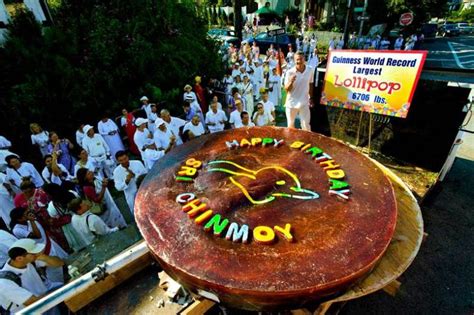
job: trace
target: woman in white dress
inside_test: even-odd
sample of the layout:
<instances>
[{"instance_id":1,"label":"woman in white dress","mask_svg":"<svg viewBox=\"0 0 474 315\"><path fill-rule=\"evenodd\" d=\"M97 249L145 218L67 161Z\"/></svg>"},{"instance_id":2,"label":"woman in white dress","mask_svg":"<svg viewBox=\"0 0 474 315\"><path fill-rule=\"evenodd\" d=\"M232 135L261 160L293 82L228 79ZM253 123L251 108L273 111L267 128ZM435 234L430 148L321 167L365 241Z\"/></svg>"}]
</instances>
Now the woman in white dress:
<instances>
[{"instance_id":1,"label":"woman in white dress","mask_svg":"<svg viewBox=\"0 0 474 315\"><path fill-rule=\"evenodd\" d=\"M49 154L48 149L48 145L50 142L49 135L48 131L44 131L39 124L35 123L31 123L30 126L32 144L38 146L43 157L48 154Z\"/></svg>"},{"instance_id":2,"label":"woman in white dress","mask_svg":"<svg viewBox=\"0 0 474 315\"><path fill-rule=\"evenodd\" d=\"M82 188L84 195L88 200L101 205L104 210L99 216L111 228L117 227L122 228L126 227L127 225L122 214L115 203L107 187L108 181L107 179L102 179L96 178L93 172L83 168L77 171L77 179L80 187Z\"/></svg>"},{"instance_id":3,"label":"woman in white dress","mask_svg":"<svg viewBox=\"0 0 474 315\"><path fill-rule=\"evenodd\" d=\"M99 134L103 137L108 146L109 146L110 150L111 157L115 160L115 154L116 152L125 150L124 146L119 133L119 129L115 122L114 122L106 116L104 116L101 121L98 122L98 130Z\"/></svg>"},{"instance_id":4,"label":"woman in white dress","mask_svg":"<svg viewBox=\"0 0 474 315\"><path fill-rule=\"evenodd\" d=\"M29 211L25 208L21 207L17 207L12 210L10 215L11 219L10 225L13 235L20 239L25 238L37 239L37 242L45 245L45 254L49 256L55 256L64 259L68 257L68 254L51 238L47 235L43 227L39 222L35 220L35 216L33 212ZM64 279L62 267L46 267L46 273L48 280L55 282L60 282L64 283Z\"/></svg>"},{"instance_id":5,"label":"woman in white dress","mask_svg":"<svg viewBox=\"0 0 474 315\"><path fill-rule=\"evenodd\" d=\"M247 111L251 116L254 110L254 98L253 85L251 81L250 80L249 75L244 75L243 80L243 96L245 99L245 111Z\"/></svg>"}]
</instances>

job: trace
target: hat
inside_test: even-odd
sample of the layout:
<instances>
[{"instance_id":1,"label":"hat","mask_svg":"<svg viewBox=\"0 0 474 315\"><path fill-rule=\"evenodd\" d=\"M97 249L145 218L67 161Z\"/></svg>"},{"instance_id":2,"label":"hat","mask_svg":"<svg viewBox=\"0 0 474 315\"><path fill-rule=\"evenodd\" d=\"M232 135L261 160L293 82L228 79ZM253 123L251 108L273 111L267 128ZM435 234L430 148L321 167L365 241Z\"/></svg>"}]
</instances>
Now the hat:
<instances>
[{"instance_id":1,"label":"hat","mask_svg":"<svg viewBox=\"0 0 474 315\"><path fill-rule=\"evenodd\" d=\"M148 101L149 100L146 96L142 96L140 99L140 101L146 101L144 100Z\"/></svg>"},{"instance_id":2,"label":"hat","mask_svg":"<svg viewBox=\"0 0 474 315\"><path fill-rule=\"evenodd\" d=\"M191 89L192 89L191 85L187 84L186 86L185 84L184 90Z\"/></svg>"},{"instance_id":3,"label":"hat","mask_svg":"<svg viewBox=\"0 0 474 315\"><path fill-rule=\"evenodd\" d=\"M25 238L27 239L21 239L16 241L10 246L9 250L13 248L22 248L28 252L28 253L35 254L41 253L45 248L45 244L37 243L34 240Z\"/></svg>"},{"instance_id":4,"label":"hat","mask_svg":"<svg viewBox=\"0 0 474 315\"><path fill-rule=\"evenodd\" d=\"M87 134L89 130L93 129L93 126L87 124L87 125L84 126L83 129L84 134Z\"/></svg>"},{"instance_id":5,"label":"hat","mask_svg":"<svg viewBox=\"0 0 474 315\"><path fill-rule=\"evenodd\" d=\"M155 120L155 127L157 128L163 124L167 123L163 120L164 119L158 118Z\"/></svg>"},{"instance_id":6,"label":"hat","mask_svg":"<svg viewBox=\"0 0 474 315\"><path fill-rule=\"evenodd\" d=\"M135 125L138 126L140 126L148 122L148 120L143 118L137 118L135 121Z\"/></svg>"}]
</instances>

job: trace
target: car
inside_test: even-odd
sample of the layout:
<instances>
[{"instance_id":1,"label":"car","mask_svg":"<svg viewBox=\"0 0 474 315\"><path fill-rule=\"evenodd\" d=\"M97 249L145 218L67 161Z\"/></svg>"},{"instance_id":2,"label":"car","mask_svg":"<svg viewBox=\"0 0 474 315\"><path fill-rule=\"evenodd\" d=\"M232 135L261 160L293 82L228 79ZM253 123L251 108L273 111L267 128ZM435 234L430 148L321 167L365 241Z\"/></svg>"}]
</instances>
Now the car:
<instances>
[{"instance_id":1,"label":"car","mask_svg":"<svg viewBox=\"0 0 474 315\"><path fill-rule=\"evenodd\" d=\"M461 34L469 34L474 32L474 27L469 25L469 24L465 22L462 22L455 24L459 30Z\"/></svg>"},{"instance_id":2,"label":"car","mask_svg":"<svg viewBox=\"0 0 474 315\"><path fill-rule=\"evenodd\" d=\"M457 36L461 33L455 24L442 24L438 29L438 35L439 35L443 37L452 36Z\"/></svg>"},{"instance_id":3,"label":"car","mask_svg":"<svg viewBox=\"0 0 474 315\"><path fill-rule=\"evenodd\" d=\"M233 30L225 29L210 29L207 33L208 37L215 40L222 42L231 43L235 45L239 42L238 36L237 38Z\"/></svg>"},{"instance_id":4,"label":"car","mask_svg":"<svg viewBox=\"0 0 474 315\"><path fill-rule=\"evenodd\" d=\"M279 46L285 54L288 52L288 45L291 44L295 52L296 48L296 40L295 36L287 34L282 34L274 36L268 36L267 32L262 32L253 37L248 38L243 41L243 43L248 43L249 45L253 45L253 42L257 42L258 47L260 48L260 52L264 55L272 43L275 49Z\"/></svg>"},{"instance_id":5,"label":"car","mask_svg":"<svg viewBox=\"0 0 474 315\"><path fill-rule=\"evenodd\" d=\"M419 32L420 33L424 35L424 39L426 40L433 39L436 37L436 33L438 32L438 25L434 23L425 23L420 27Z\"/></svg>"}]
</instances>

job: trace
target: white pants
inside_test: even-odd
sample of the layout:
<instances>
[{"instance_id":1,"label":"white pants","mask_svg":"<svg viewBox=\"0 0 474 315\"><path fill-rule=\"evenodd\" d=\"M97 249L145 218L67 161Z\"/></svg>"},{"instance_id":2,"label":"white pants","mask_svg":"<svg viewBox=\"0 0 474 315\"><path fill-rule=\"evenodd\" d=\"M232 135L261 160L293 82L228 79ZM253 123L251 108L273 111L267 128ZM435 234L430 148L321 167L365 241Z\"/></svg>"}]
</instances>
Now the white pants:
<instances>
[{"instance_id":1,"label":"white pants","mask_svg":"<svg viewBox=\"0 0 474 315\"><path fill-rule=\"evenodd\" d=\"M310 111L309 106L304 106L301 108L290 108L286 107L285 111L287 120L288 128L295 128L295 119L298 113L299 113L300 120L301 122L301 126L303 130L311 131L310 122Z\"/></svg>"}]
</instances>

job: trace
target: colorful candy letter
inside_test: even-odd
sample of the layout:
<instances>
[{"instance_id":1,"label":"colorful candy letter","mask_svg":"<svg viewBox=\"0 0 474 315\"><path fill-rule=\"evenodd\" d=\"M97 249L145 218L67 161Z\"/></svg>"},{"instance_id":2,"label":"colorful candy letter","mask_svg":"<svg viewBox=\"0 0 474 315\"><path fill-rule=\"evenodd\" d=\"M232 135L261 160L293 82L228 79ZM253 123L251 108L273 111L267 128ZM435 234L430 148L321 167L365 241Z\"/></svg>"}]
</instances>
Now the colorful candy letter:
<instances>
[{"instance_id":1,"label":"colorful candy letter","mask_svg":"<svg viewBox=\"0 0 474 315\"><path fill-rule=\"evenodd\" d=\"M239 242L248 243L248 239L249 229L248 225L243 224L240 229L239 231L239 226L237 223L233 222L229 227L228 232L227 230L226 238L227 240L231 240L231 238L233 242Z\"/></svg>"},{"instance_id":2,"label":"colorful candy letter","mask_svg":"<svg viewBox=\"0 0 474 315\"><path fill-rule=\"evenodd\" d=\"M275 232L279 234L281 237L285 238L288 242L292 242L293 241L293 237L291 233L291 225L287 223L286 225L285 223L285 227L284 229L279 226L274 226L274 228Z\"/></svg>"},{"instance_id":3,"label":"colorful candy letter","mask_svg":"<svg viewBox=\"0 0 474 315\"><path fill-rule=\"evenodd\" d=\"M213 229L213 234L216 236L220 236L227 226L230 220L226 219L225 219L221 221L221 215L219 214L215 214L207 223L204 227L205 232L206 231L210 231L212 227Z\"/></svg>"},{"instance_id":4,"label":"colorful candy letter","mask_svg":"<svg viewBox=\"0 0 474 315\"><path fill-rule=\"evenodd\" d=\"M269 244L273 242L275 238L275 234L273 230L270 227L266 226L257 226L253 231L253 237L257 243L265 244Z\"/></svg>"}]
</instances>

